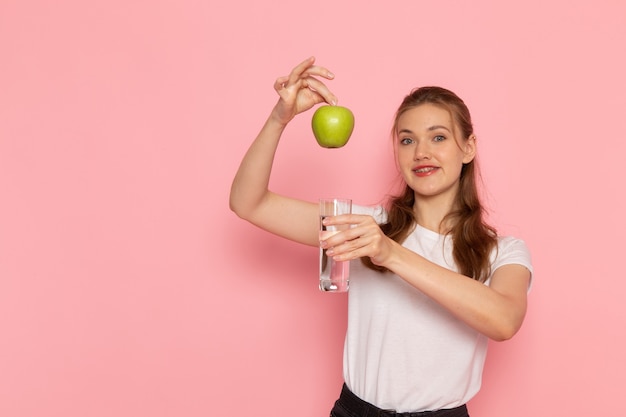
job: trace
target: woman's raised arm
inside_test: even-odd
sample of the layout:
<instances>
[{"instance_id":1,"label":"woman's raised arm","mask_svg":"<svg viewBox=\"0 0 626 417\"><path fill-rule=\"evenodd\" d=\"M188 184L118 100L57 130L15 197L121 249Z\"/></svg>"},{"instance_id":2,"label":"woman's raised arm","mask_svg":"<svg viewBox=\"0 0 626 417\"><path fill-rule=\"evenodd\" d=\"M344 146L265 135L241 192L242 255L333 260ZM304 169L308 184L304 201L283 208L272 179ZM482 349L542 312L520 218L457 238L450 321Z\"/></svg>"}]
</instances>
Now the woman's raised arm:
<instances>
[{"instance_id":1,"label":"woman's raised arm","mask_svg":"<svg viewBox=\"0 0 626 417\"><path fill-rule=\"evenodd\" d=\"M324 102L332 105L336 104L337 99L317 77L330 80L335 77L326 68L314 65L315 59L311 57L296 66L289 75L277 78L274 87L280 97L263 127L245 155L231 186L230 199L230 208L240 217L265 230L294 241L318 247L319 242L318 231L319 225L318 208L317 204L291 198L274 193L269 190L269 184L274 158L279 141L286 126L296 115L310 109L315 105Z\"/></svg>"}]
</instances>

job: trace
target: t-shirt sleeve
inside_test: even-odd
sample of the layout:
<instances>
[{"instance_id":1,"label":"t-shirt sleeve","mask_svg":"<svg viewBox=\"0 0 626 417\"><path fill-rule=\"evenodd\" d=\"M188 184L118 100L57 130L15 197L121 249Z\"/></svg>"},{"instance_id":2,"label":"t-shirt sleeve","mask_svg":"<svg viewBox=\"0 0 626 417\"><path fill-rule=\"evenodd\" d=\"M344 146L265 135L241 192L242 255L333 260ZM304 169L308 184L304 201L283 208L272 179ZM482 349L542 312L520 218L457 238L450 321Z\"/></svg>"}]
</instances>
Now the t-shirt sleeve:
<instances>
[{"instance_id":1,"label":"t-shirt sleeve","mask_svg":"<svg viewBox=\"0 0 626 417\"><path fill-rule=\"evenodd\" d=\"M505 265L516 264L526 267L531 272L531 279L529 283L529 291L532 284L533 278L533 269L530 252L526 244L523 240L512 237L504 237L499 240L498 249L495 258L492 264L492 274L500 267Z\"/></svg>"},{"instance_id":2,"label":"t-shirt sleeve","mask_svg":"<svg viewBox=\"0 0 626 417\"><path fill-rule=\"evenodd\" d=\"M386 212L382 206L370 206L352 205L352 214L358 214L369 215L373 217L378 224L381 224L385 222L387 216Z\"/></svg>"}]
</instances>

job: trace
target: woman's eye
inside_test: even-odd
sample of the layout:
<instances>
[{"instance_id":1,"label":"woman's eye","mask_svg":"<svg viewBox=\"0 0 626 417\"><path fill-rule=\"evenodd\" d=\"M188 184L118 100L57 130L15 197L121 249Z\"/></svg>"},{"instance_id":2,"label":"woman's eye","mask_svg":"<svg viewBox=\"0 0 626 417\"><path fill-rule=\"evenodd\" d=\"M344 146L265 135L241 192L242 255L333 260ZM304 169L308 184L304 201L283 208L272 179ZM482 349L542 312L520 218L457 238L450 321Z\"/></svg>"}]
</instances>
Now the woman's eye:
<instances>
[{"instance_id":1,"label":"woman's eye","mask_svg":"<svg viewBox=\"0 0 626 417\"><path fill-rule=\"evenodd\" d=\"M445 136L441 135L438 135L433 138L433 139L435 142L439 142L442 141L446 139Z\"/></svg>"},{"instance_id":2,"label":"woman's eye","mask_svg":"<svg viewBox=\"0 0 626 417\"><path fill-rule=\"evenodd\" d=\"M400 143L404 145L412 144L413 140L409 138L404 138L402 139L401 139Z\"/></svg>"}]
</instances>

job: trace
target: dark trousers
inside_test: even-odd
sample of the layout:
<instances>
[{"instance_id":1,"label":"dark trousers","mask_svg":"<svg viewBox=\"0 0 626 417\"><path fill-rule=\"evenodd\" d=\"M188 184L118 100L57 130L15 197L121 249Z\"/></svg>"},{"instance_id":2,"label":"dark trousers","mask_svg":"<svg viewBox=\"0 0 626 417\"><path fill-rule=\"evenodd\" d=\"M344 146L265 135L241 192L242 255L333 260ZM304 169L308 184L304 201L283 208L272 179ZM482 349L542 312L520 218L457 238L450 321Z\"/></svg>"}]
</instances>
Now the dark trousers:
<instances>
[{"instance_id":1,"label":"dark trousers","mask_svg":"<svg viewBox=\"0 0 626 417\"><path fill-rule=\"evenodd\" d=\"M452 409L445 409L433 411L398 413L392 410L383 410L361 399L351 392L344 383L344 385L339 398L330 413L330 417L469 417L468 411L465 405Z\"/></svg>"}]
</instances>

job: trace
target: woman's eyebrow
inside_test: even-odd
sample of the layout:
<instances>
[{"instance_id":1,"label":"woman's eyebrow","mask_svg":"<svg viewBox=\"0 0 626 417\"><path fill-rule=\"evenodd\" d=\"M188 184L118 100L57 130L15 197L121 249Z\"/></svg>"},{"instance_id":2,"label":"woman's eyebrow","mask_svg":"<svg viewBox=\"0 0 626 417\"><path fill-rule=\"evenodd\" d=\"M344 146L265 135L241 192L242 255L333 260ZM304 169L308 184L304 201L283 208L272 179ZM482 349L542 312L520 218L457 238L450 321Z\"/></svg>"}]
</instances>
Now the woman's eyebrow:
<instances>
[{"instance_id":1,"label":"woman's eyebrow","mask_svg":"<svg viewBox=\"0 0 626 417\"><path fill-rule=\"evenodd\" d=\"M451 130L447 127L443 125L433 125L435 126L430 126L428 129L428 131L431 131L439 129L443 129L449 131L447 132L451 132Z\"/></svg>"},{"instance_id":2,"label":"woman's eyebrow","mask_svg":"<svg viewBox=\"0 0 626 417\"><path fill-rule=\"evenodd\" d=\"M439 129L443 129L449 132L451 132L451 130L447 127L443 125L432 125L434 126L430 126L426 129L429 131L433 131ZM404 133L409 134L413 134L414 132L409 129L405 128L398 131L398 134L402 134Z\"/></svg>"}]
</instances>

